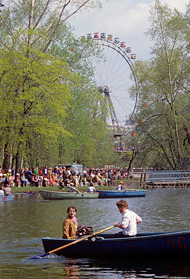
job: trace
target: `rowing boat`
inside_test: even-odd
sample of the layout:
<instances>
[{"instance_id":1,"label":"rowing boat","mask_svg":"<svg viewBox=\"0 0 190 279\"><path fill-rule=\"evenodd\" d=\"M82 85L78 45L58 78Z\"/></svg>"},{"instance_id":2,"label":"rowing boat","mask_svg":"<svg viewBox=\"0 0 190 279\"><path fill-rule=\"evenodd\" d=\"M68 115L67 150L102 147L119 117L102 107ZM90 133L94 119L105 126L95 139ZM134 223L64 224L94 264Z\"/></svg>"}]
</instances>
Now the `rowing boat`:
<instances>
[{"instance_id":1,"label":"rowing boat","mask_svg":"<svg viewBox=\"0 0 190 279\"><path fill-rule=\"evenodd\" d=\"M54 200L71 199L93 199L98 198L99 193L97 192L91 193L83 192L85 193L77 192L67 192L53 191L39 190L39 192L42 198L50 200Z\"/></svg>"},{"instance_id":2,"label":"rowing boat","mask_svg":"<svg viewBox=\"0 0 190 279\"><path fill-rule=\"evenodd\" d=\"M99 191L99 198L121 198L138 197L145 197L147 191L142 189L128 189L126 190L119 190L121 191L115 190L97 190L98 193Z\"/></svg>"},{"instance_id":3,"label":"rowing boat","mask_svg":"<svg viewBox=\"0 0 190 279\"><path fill-rule=\"evenodd\" d=\"M131 259L132 258L142 258L140 259L149 258L168 258L166 259L179 258L190 259L190 231L181 231L177 232L170 232L148 233L137 234L137 235L132 237L114 238L114 234L102 234L98 235L97 239L90 239L82 241L63 249L57 251L56 254L65 256L78 258L85 257L118 257ZM70 239L52 238L47 237L42 239L43 244L45 252L48 252L62 246L74 241Z\"/></svg>"},{"instance_id":4,"label":"rowing boat","mask_svg":"<svg viewBox=\"0 0 190 279\"><path fill-rule=\"evenodd\" d=\"M0 195L0 202L11 201L13 200L14 195L12 194L10 195Z\"/></svg>"}]
</instances>

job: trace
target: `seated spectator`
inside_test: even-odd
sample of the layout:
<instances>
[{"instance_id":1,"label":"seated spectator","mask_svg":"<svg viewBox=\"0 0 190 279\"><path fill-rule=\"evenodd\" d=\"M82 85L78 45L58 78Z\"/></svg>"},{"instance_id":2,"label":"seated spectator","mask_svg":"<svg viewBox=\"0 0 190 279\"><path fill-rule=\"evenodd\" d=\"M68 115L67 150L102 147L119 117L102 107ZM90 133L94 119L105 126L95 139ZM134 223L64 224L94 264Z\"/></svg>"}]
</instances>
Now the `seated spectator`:
<instances>
[{"instance_id":1,"label":"seated spectator","mask_svg":"<svg viewBox=\"0 0 190 279\"><path fill-rule=\"evenodd\" d=\"M38 176L37 175L33 175L32 178L32 183L31 181L32 186L36 186L37 188L38 184Z\"/></svg>"},{"instance_id":2,"label":"seated spectator","mask_svg":"<svg viewBox=\"0 0 190 279\"><path fill-rule=\"evenodd\" d=\"M26 180L27 178L27 182L32 183L32 170L27 168L26 167L25 176Z\"/></svg>"},{"instance_id":3,"label":"seated spectator","mask_svg":"<svg viewBox=\"0 0 190 279\"><path fill-rule=\"evenodd\" d=\"M53 186L57 186L57 181L56 174L54 173L52 173L51 177L52 183L53 181Z\"/></svg>"},{"instance_id":4,"label":"seated spectator","mask_svg":"<svg viewBox=\"0 0 190 279\"><path fill-rule=\"evenodd\" d=\"M60 172L59 168L58 167L57 165L54 169L54 171L53 171L56 177L59 176Z\"/></svg>"},{"instance_id":5,"label":"seated spectator","mask_svg":"<svg viewBox=\"0 0 190 279\"><path fill-rule=\"evenodd\" d=\"M20 187L21 184L20 175L18 172L16 175L15 182L15 186Z\"/></svg>"},{"instance_id":6,"label":"seated spectator","mask_svg":"<svg viewBox=\"0 0 190 279\"><path fill-rule=\"evenodd\" d=\"M42 187L43 177L41 174L39 177L38 175L38 187Z\"/></svg>"},{"instance_id":7,"label":"seated spectator","mask_svg":"<svg viewBox=\"0 0 190 279\"><path fill-rule=\"evenodd\" d=\"M26 187L28 180L26 178L24 172L23 175L21 177L21 187Z\"/></svg>"},{"instance_id":8,"label":"seated spectator","mask_svg":"<svg viewBox=\"0 0 190 279\"><path fill-rule=\"evenodd\" d=\"M15 185L14 181L15 179L15 177L11 174L10 176L9 174L8 180L8 184L12 187L16 186Z\"/></svg>"},{"instance_id":9,"label":"seated spectator","mask_svg":"<svg viewBox=\"0 0 190 279\"><path fill-rule=\"evenodd\" d=\"M5 173L4 172L2 179L2 185L5 185L7 181L7 178Z\"/></svg>"},{"instance_id":10,"label":"seated spectator","mask_svg":"<svg viewBox=\"0 0 190 279\"><path fill-rule=\"evenodd\" d=\"M43 178L42 185L46 187L48 187L48 179L46 175L44 175Z\"/></svg>"},{"instance_id":11,"label":"seated spectator","mask_svg":"<svg viewBox=\"0 0 190 279\"><path fill-rule=\"evenodd\" d=\"M102 176L102 177L101 181L102 179L102 183L104 186L108 186L106 184L106 178Z\"/></svg>"},{"instance_id":12,"label":"seated spectator","mask_svg":"<svg viewBox=\"0 0 190 279\"><path fill-rule=\"evenodd\" d=\"M104 185L102 183L101 177L99 173L97 173L96 178L96 180L99 186L100 186Z\"/></svg>"},{"instance_id":13,"label":"seated spectator","mask_svg":"<svg viewBox=\"0 0 190 279\"><path fill-rule=\"evenodd\" d=\"M64 188L64 181L60 180L59 181L59 187L60 189Z\"/></svg>"}]
</instances>

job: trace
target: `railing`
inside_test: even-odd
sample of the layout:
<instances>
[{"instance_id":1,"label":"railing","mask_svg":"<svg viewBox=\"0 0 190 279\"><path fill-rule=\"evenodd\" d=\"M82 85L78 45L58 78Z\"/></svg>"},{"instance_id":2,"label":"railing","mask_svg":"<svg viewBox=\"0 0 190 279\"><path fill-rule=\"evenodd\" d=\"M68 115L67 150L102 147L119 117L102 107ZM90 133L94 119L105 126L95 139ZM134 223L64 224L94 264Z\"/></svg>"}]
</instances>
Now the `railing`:
<instances>
[{"instance_id":1,"label":"railing","mask_svg":"<svg viewBox=\"0 0 190 279\"><path fill-rule=\"evenodd\" d=\"M169 170L165 170L163 171L153 171L150 173L146 173L146 182L153 182L151 183L158 182L171 182L179 181L177 182L184 181L190 180L190 171L188 170L177 170L173 171Z\"/></svg>"}]
</instances>

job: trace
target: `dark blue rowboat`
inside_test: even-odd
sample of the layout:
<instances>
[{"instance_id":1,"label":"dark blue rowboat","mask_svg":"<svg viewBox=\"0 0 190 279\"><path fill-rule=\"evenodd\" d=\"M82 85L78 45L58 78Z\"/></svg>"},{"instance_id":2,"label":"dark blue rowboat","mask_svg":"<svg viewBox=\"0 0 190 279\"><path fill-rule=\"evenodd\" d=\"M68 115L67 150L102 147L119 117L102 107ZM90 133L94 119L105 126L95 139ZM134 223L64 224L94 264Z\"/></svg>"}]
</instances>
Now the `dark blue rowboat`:
<instances>
[{"instance_id":1,"label":"dark blue rowboat","mask_svg":"<svg viewBox=\"0 0 190 279\"><path fill-rule=\"evenodd\" d=\"M99 194L98 198L121 198L138 197L145 197L147 191L142 189L126 189L128 190L123 190L119 191L115 190L98 190L96 191L100 193Z\"/></svg>"},{"instance_id":2,"label":"dark blue rowboat","mask_svg":"<svg viewBox=\"0 0 190 279\"><path fill-rule=\"evenodd\" d=\"M146 233L138 235L134 237L114 238L114 234L100 234L94 242L93 238L79 242L64 249L59 250L55 253L58 255L63 255L69 257L110 257L135 258L140 257L141 259L148 258L156 258L158 257L171 259L172 258L183 258L190 259L190 231L181 231L177 232L148 233ZM42 240L45 252L48 252L62 246L75 240L56 238L43 238Z\"/></svg>"},{"instance_id":3,"label":"dark blue rowboat","mask_svg":"<svg viewBox=\"0 0 190 279\"><path fill-rule=\"evenodd\" d=\"M0 198L0 202L11 201L13 200L14 195L12 194L10 195L5 196L7 195L1 195Z\"/></svg>"}]
</instances>

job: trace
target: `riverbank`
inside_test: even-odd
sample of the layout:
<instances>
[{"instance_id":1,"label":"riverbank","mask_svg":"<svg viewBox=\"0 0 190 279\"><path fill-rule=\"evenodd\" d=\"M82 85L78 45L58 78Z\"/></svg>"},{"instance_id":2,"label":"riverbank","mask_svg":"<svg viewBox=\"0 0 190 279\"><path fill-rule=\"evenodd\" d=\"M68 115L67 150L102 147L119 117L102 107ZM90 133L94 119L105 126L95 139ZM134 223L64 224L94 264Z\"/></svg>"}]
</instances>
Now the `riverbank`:
<instances>
[{"instance_id":1,"label":"riverbank","mask_svg":"<svg viewBox=\"0 0 190 279\"><path fill-rule=\"evenodd\" d=\"M41 189L49 191L68 191L68 189L69 188L65 187L61 189L57 186L39 187L31 186L27 186L25 187L11 187L12 193L39 193L37 192ZM119 183L119 181L114 181L113 186L103 186L95 185L95 188L98 190L112 190L116 189L116 188ZM131 186L134 185L136 183L138 184L139 179L138 178L134 178L134 179L123 180L124 184L128 187L126 188L134 188L134 186ZM82 192L86 192L89 186L78 186L77 189ZM128 184L132 184L130 185Z\"/></svg>"},{"instance_id":2,"label":"riverbank","mask_svg":"<svg viewBox=\"0 0 190 279\"><path fill-rule=\"evenodd\" d=\"M11 187L12 191L12 193L38 193L40 189L41 190L54 191L68 191L68 188L65 187L61 189L57 186L39 187L34 187L36 186L30 187L32 186L29 186L25 187ZM110 189L112 190L117 188L110 186L96 186L96 189L99 190L106 190ZM81 186L79 187L76 188L81 192L86 192L89 186Z\"/></svg>"}]
</instances>

